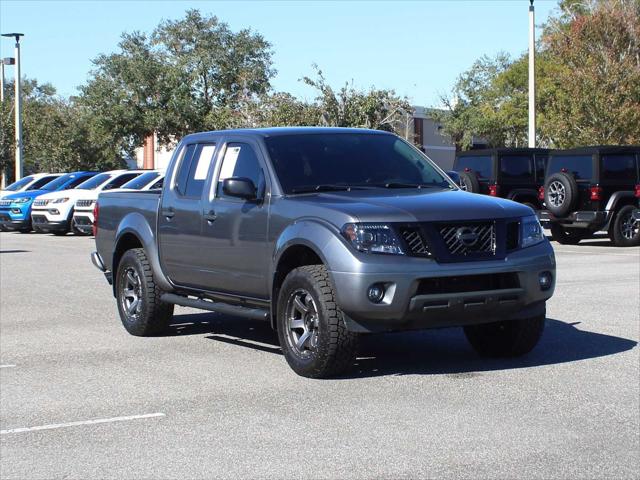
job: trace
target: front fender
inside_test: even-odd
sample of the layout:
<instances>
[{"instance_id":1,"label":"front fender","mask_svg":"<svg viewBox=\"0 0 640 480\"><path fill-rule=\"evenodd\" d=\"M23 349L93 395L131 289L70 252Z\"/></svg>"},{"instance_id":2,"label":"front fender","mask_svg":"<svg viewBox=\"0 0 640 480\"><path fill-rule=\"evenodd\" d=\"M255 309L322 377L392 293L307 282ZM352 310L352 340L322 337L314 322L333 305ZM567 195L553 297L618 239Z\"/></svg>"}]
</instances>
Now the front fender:
<instances>
[{"instance_id":1,"label":"front fender","mask_svg":"<svg viewBox=\"0 0 640 480\"><path fill-rule=\"evenodd\" d=\"M154 233L151 226L145 217L141 214L137 212L133 212L126 215L121 221L116 230L115 241L116 251L121 240L125 235L130 234L134 235L140 242L144 249L153 271L154 279L163 290L167 291L171 291L173 287L163 272L160 264L157 244ZM116 271L117 265L112 265L112 272Z\"/></svg>"}]
</instances>

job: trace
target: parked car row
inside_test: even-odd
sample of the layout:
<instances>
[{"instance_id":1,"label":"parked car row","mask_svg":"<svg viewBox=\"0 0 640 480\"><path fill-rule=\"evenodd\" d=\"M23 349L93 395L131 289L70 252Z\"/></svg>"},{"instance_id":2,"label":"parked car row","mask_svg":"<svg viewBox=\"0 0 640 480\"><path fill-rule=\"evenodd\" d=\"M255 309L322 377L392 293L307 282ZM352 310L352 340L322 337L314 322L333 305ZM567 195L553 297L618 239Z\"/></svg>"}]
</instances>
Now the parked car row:
<instances>
[{"instance_id":1,"label":"parked car row","mask_svg":"<svg viewBox=\"0 0 640 480\"><path fill-rule=\"evenodd\" d=\"M460 186L467 191L510 199L525 204L536 210L542 223L550 228L553 239L563 244L576 244L599 231L606 231L614 244L618 246L640 246L640 146L593 146L568 150L531 149L527 148L507 148L478 150L460 153L456 157L454 169L460 176Z\"/></svg>"},{"instance_id":2,"label":"parked car row","mask_svg":"<svg viewBox=\"0 0 640 480\"><path fill-rule=\"evenodd\" d=\"M25 233L32 231L62 235L71 231L76 234L91 234L94 219L93 208L100 192L119 190L146 190L162 188L164 172L156 170L114 170L106 172L81 171L63 174L36 174L28 176L10 185L0 192L0 227L4 230L15 230Z\"/></svg>"}]
</instances>

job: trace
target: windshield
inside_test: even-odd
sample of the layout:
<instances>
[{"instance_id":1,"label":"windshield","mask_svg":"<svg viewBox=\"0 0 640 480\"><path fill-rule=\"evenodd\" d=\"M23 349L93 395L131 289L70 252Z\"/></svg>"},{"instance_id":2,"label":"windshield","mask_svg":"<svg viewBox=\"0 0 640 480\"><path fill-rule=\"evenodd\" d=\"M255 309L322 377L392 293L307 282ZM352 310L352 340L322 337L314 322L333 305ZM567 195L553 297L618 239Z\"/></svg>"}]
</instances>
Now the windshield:
<instances>
[{"instance_id":1,"label":"windshield","mask_svg":"<svg viewBox=\"0 0 640 480\"><path fill-rule=\"evenodd\" d=\"M68 175L63 175L48 183L42 187L42 190L52 191L56 191L57 190L67 182L72 176L72 174L66 174Z\"/></svg>"},{"instance_id":2,"label":"windshield","mask_svg":"<svg viewBox=\"0 0 640 480\"><path fill-rule=\"evenodd\" d=\"M127 189L132 189L139 190L146 186L154 180L160 175L159 172L147 172L123 184L120 188Z\"/></svg>"},{"instance_id":3,"label":"windshield","mask_svg":"<svg viewBox=\"0 0 640 480\"><path fill-rule=\"evenodd\" d=\"M273 164L285 194L342 187L365 187L414 188L418 186L448 188L453 185L436 169L428 158L394 135L383 135L360 133L316 134L285 135L266 138L265 141Z\"/></svg>"},{"instance_id":4,"label":"windshield","mask_svg":"<svg viewBox=\"0 0 640 480\"><path fill-rule=\"evenodd\" d=\"M32 181L33 181L33 177L31 176L27 176L5 187L6 192L7 191L17 191L19 190L28 184Z\"/></svg>"},{"instance_id":5,"label":"windshield","mask_svg":"<svg viewBox=\"0 0 640 480\"><path fill-rule=\"evenodd\" d=\"M590 155L555 155L550 157L547 172L547 176L558 172L567 172L573 174L577 180L586 180L591 179L593 173L592 156Z\"/></svg>"},{"instance_id":6,"label":"windshield","mask_svg":"<svg viewBox=\"0 0 640 480\"><path fill-rule=\"evenodd\" d=\"M76 187L78 189L91 190L95 189L103 183L112 177L112 174L106 173L101 174L97 175L86 181L82 183Z\"/></svg>"},{"instance_id":7,"label":"windshield","mask_svg":"<svg viewBox=\"0 0 640 480\"><path fill-rule=\"evenodd\" d=\"M455 170L459 172L466 171L471 171L477 173L478 177L484 179L491 179L493 176L492 166L493 164L491 155L462 155L456 159L456 165Z\"/></svg>"}]
</instances>

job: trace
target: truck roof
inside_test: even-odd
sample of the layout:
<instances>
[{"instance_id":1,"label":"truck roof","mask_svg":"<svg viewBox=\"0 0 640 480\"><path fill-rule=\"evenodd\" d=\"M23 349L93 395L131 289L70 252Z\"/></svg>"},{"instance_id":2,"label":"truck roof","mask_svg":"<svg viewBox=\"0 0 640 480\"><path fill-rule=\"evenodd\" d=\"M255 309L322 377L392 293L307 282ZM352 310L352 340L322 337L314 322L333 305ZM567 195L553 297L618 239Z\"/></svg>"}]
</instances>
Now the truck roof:
<instances>
[{"instance_id":1,"label":"truck roof","mask_svg":"<svg viewBox=\"0 0 640 480\"><path fill-rule=\"evenodd\" d=\"M640 152L640 145L617 146L609 145L600 145L596 146L589 146L577 148L561 150L561 149L551 151L551 155L592 155L595 153L631 153Z\"/></svg>"},{"instance_id":2,"label":"truck roof","mask_svg":"<svg viewBox=\"0 0 640 480\"><path fill-rule=\"evenodd\" d=\"M184 139L196 139L209 137L213 135L232 134L240 134L250 136L269 137L289 135L318 134L355 134L392 135L392 133L384 131L378 130L359 128L325 127L271 127L267 128L220 130L196 133L185 136Z\"/></svg>"},{"instance_id":3,"label":"truck roof","mask_svg":"<svg viewBox=\"0 0 640 480\"><path fill-rule=\"evenodd\" d=\"M495 148L483 149L471 150L457 153L457 157L466 156L485 156L497 154L522 154L543 153L547 153L551 151L550 149L542 148L528 148L524 147L520 148L508 148L505 147L501 148Z\"/></svg>"}]
</instances>

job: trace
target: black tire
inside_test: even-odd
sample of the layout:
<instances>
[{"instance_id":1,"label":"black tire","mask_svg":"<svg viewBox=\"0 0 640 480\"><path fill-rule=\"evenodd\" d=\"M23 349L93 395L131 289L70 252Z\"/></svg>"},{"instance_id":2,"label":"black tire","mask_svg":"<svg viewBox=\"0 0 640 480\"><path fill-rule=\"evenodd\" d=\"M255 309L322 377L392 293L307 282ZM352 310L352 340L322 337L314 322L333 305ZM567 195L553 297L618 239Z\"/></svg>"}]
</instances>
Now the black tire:
<instances>
[{"instance_id":1,"label":"black tire","mask_svg":"<svg viewBox=\"0 0 640 480\"><path fill-rule=\"evenodd\" d=\"M140 336L151 336L162 332L169 324L173 315L174 305L161 301L162 290L157 286L154 280L151 266L143 249L137 248L126 251L119 262L116 277L116 296L119 314L124 327L131 335ZM140 301L133 308L133 312L126 310L132 307L135 298ZM130 279L137 279L137 284Z\"/></svg>"},{"instance_id":2,"label":"black tire","mask_svg":"<svg viewBox=\"0 0 640 480\"><path fill-rule=\"evenodd\" d=\"M550 227L552 239L563 245L577 245L580 241L590 237L592 235L591 231L584 229L570 228L562 227L561 225L552 223Z\"/></svg>"},{"instance_id":3,"label":"black tire","mask_svg":"<svg viewBox=\"0 0 640 480\"><path fill-rule=\"evenodd\" d=\"M68 230L53 230L49 233L51 233L56 236L65 236L68 232Z\"/></svg>"},{"instance_id":4,"label":"black tire","mask_svg":"<svg viewBox=\"0 0 640 480\"><path fill-rule=\"evenodd\" d=\"M566 215L572 211L578 199L578 187L575 178L570 174L563 172L559 172L549 176L545 182L544 192L545 204L547 209L556 216L561 217Z\"/></svg>"},{"instance_id":5,"label":"black tire","mask_svg":"<svg viewBox=\"0 0 640 480\"><path fill-rule=\"evenodd\" d=\"M478 179L476 175L473 171L467 172L459 172L460 180L460 185L462 189L468 192L473 193L480 193L480 184Z\"/></svg>"},{"instance_id":6,"label":"black tire","mask_svg":"<svg viewBox=\"0 0 640 480\"><path fill-rule=\"evenodd\" d=\"M536 346L543 332L545 324L545 314L537 317L526 319L502 321L486 324L468 326L464 327L465 336L477 353L486 357L514 357L527 354Z\"/></svg>"},{"instance_id":7,"label":"black tire","mask_svg":"<svg viewBox=\"0 0 640 480\"><path fill-rule=\"evenodd\" d=\"M615 246L625 247L640 246L640 220L635 220L632 215L635 208L633 205L626 205L616 212L610 229L608 233Z\"/></svg>"},{"instance_id":8,"label":"black tire","mask_svg":"<svg viewBox=\"0 0 640 480\"><path fill-rule=\"evenodd\" d=\"M286 277L279 292L277 310L277 327L279 339L285 358L291 368L300 376L311 378L325 378L343 374L352 367L357 353L358 335L347 330L343 318L343 314L336 304L334 287L324 265L309 265L294 269ZM289 313L292 309L301 314L298 322L302 321L304 325L294 329ZM306 313L293 305L301 305L307 308ZM308 340L302 341L302 346L296 346L306 334ZM301 303L296 303L297 298Z\"/></svg>"}]
</instances>

